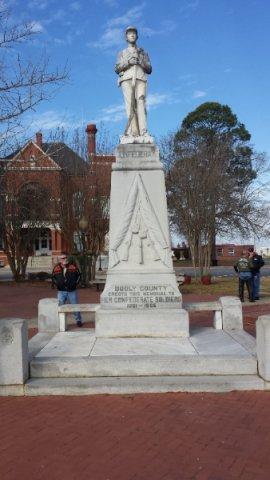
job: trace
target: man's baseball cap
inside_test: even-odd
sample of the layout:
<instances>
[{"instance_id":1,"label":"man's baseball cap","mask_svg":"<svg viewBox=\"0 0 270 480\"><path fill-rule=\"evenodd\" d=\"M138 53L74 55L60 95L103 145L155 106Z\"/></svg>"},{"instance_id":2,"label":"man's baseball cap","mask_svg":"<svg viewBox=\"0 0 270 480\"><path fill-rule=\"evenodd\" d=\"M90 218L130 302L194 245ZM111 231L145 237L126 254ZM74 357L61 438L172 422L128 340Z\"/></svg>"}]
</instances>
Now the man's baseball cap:
<instances>
[{"instance_id":1,"label":"man's baseball cap","mask_svg":"<svg viewBox=\"0 0 270 480\"><path fill-rule=\"evenodd\" d=\"M128 31L135 31L138 36L138 32L136 27L134 26L128 26L126 29L125 33L127 34Z\"/></svg>"}]
</instances>

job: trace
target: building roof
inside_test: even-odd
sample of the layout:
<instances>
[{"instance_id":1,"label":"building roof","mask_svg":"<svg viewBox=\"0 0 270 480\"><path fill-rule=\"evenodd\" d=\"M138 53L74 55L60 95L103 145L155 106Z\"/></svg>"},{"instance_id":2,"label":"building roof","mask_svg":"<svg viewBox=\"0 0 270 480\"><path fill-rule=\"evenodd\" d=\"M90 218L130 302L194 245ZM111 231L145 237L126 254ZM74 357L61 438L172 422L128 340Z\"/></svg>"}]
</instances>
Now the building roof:
<instances>
[{"instance_id":1,"label":"building roof","mask_svg":"<svg viewBox=\"0 0 270 480\"><path fill-rule=\"evenodd\" d=\"M16 150L5 157L1 159L0 160L1 161L7 161L13 158L18 154L21 149L22 148L20 148Z\"/></svg>"},{"instance_id":2,"label":"building roof","mask_svg":"<svg viewBox=\"0 0 270 480\"><path fill-rule=\"evenodd\" d=\"M42 143L41 150L47 155L64 171L71 175L78 175L83 173L87 167L87 162L63 142L46 142ZM6 162L15 158L17 154L25 148L28 144L25 145L25 146L18 149L7 156L3 159L0 160L0 162ZM37 143L33 142L35 145Z\"/></svg>"},{"instance_id":3,"label":"building roof","mask_svg":"<svg viewBox=\"0 0 270 480\"><path fill-rule=\"evenodd\" d=\"M42 150L54 160L59 166L63 170L72 175L78 175L84 172L88 165L86 161L84 160L75 152L64 143L62 142L53 142L49 143L42 143Z\"/></svg>"}]
</instances>

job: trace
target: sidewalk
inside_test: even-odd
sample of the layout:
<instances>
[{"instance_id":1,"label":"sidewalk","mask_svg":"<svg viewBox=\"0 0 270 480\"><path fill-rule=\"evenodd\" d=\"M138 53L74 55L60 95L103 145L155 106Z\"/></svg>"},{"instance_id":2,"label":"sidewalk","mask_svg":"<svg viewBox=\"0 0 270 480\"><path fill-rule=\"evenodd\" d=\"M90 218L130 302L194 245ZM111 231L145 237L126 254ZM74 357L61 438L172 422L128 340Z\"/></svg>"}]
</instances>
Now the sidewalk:
<instances>
[{"instance_id":1,"label":"sidewalk","mask_svg":"<svg viewBox=\"0 0 270 480\"><path fill-rule=\"evenodd\" d=\"M269 452L270 428L269 392L233 392L228 394L154 394L130 396L117 396L18 398L0 398L1 441L0 446L0 480L190 480L269 480L270 462Z\"/></svg>"}]
</instances>

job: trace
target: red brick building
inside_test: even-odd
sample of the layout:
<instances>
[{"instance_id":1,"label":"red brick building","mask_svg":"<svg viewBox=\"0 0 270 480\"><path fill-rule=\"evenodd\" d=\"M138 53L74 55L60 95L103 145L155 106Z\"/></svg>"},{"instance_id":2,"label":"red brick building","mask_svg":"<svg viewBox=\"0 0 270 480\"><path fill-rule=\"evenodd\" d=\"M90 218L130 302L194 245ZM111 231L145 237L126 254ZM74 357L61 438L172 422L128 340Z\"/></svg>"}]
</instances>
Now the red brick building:
<instances>
[{"instance_id":1,"label":"red brick building","mask_svg":"<svg viewBox=\"0 0 270 480\"><path fill-rule=\"evenodd\" d=\"M233 264L242 254L243 250L247 250L255 245L251 244L241 244L243 245L235 244L218 244L220 245L216 245L216 257L219 265L224 264Z\"/></svg>"},{"instance_id":2,"label":"red brick building","mask_svg":"<svg viewBox=\"0 0 270 480\"><path fill-rule=\"evenodd\" d=\"M217 244L216 247L216 258L219 265L233 265L238 258L242 255L243 250L247 250L255 245L252 244ZM185 245L184 241L181 247L178 243L177 247L173 247L174 255L175 253L176 258L183 260L191 260L191 255L189 247Z\"/></svg>"},{"instance_id":3,"label":"red brick building","mask_svg":"<svg viewBox=\"0 0 270 480\"><path fill-rule=\"evenodd\" d=\"M1 160L5 178L6 190L19 191L26 186L49 190L51 198L55 200L59 199L67 176L72 177L80 190L81 182L87 182L89 189L89 195L94 195L94 181L99 172L103 172L103 178L107 178L103 187L108 196L110 183L111 166L115 159L114 155L96 155L96 136L97 130L95 124L90 124L86 127L88 151L88 162L82 158L64 143L58 142L44 142L42 133L38 132L34 140L30 140L20 149ZM55 206L54 222L43 223L33 243L32 257L47 256L54 258L62 251L68 249L68 245L57 222L60 213ZM3 241L0 237L0 262L6 264L7 260L3 250Z\"/></svg>"}]
</instances>

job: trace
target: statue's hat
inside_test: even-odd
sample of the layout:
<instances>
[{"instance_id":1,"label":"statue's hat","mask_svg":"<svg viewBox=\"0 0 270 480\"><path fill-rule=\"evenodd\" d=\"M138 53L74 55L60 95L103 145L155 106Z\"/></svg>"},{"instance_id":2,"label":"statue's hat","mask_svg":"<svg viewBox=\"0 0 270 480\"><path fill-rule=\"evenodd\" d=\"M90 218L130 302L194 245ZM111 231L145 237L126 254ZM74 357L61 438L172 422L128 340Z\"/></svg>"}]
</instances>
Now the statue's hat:
<instances>
[{"instance_id":1,"label":"statue's hat","mask_svg":"<svg viewBox=\"0 0 270 480\"><path fill-rule=\"evenodd\" d=\"M138 32L136 27L134 26L128 26L126 29L126 35L128 31L135 31L138 36Z\"/></svg>"}]
</instances>

